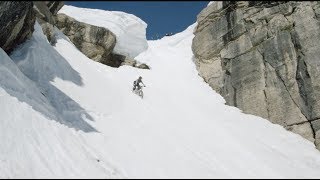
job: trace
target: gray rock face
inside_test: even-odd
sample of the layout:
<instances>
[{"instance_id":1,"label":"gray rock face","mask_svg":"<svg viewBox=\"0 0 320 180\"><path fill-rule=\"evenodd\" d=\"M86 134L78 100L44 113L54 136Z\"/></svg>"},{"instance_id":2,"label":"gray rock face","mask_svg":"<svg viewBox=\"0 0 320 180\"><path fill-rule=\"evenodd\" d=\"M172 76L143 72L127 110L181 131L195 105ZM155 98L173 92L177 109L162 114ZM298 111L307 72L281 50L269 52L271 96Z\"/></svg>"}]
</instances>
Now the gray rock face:
<instances>
[{"instance_id":1,"label":"gray rock face","mask_svg":"<svg viewBox=\"0 0 320 180\"><path fill-rule=\"evenodd\" d=\"M243 112L260 116L269 120L274 123L279 124L315 143L320 148L320 45L320 2L292 2L276 1L272 2L252 1L240 1L236 2L226 1L216 1L201 11L197 18L198 24L194 31L195 36L193 40L192 49L195 57L195 61L199 74L211 87L225 98L227 104L240 108Z\"/></svg>"},{"instance_id":2,"label":"gray rock face","mask_svg":"<svg viewBox=\"0 0 320 180\"><path fill-rule=\"evenodd\" d=\"M32 8L33 4L32 2L22 1L1 1L0 4L0 47L8 53L10 53L15 47L23 42L32 35L34 28L35 19L34 12Z\"/></svg>"},{"instance_id":3,"label":"gray rock face","mask_svg":"<svg viewBox=\"0 0 320 180\"><path fill-rule=\"evenodd\" d=\"M64 14L58 14L56 20L56 26L73 42L76 47L88 57L93 60L109 65L113 67L121 66L119 62L113 58L108 58L113 49L115 45L116 41L116 36L112 32L105 28L91 25L84 23L78 21Z\"/></svg>"}]
</instances>

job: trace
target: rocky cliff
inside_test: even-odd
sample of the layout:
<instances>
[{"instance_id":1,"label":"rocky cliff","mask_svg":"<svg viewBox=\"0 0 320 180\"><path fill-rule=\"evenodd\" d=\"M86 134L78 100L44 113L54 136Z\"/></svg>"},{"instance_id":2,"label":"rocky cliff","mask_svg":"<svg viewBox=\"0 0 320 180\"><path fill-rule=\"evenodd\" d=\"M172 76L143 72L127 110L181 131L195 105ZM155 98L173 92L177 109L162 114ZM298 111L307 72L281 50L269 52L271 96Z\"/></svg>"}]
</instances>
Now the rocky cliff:
<instances>
[{"instance_id":1,"label":"rocky cliff","mask_svg":"<svg viewBox=\"0 0 320 180\"><path fill-rule=\"evenodd\" d=\"M26 1L1 1L0 4L0 47L8 53L9 53L19 44L23 42L32 35L34 28L35 17L34 12L32 8L34 3Z\"/></svg>"},{"instance_id":2,"label":"rocky cliff","mask_svg":"<svg viewBox=\"0 0 320 180\"><path fill-rule=\"evenodd\" d=\"M198 24L194 31L195 36L193 40L192 48L195 57L195 61L199 74L211 87L225 98L226 104L240 108L243 112L260 116L281 125L315 143L320 149L320 28L320 3L316 2L252 1L240 1L236 2L228 1L221 2L217 1L202 10L197 17Z\"/></svg>"}]
</instances>

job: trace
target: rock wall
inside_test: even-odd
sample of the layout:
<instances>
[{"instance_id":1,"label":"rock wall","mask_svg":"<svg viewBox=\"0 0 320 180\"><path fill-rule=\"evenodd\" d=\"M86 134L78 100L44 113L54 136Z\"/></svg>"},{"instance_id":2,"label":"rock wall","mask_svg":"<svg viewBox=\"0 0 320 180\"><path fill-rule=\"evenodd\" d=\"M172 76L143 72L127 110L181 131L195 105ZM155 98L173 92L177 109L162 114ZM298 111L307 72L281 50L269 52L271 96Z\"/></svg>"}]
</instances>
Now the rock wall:
<instances>
[{"instance_id":1,"label":"rock wall","mask_svg":"<svg viewBox=\"0 0 320 180\"><path fill-rule=\"evenodd\" d=\"M15 47L23 42L32 35L34 29L35 17L34 12L32 8L33 4L32 2L24 1L1 1L0 4L0 47L8 53L10 53Z\"/></svg>"},{"instance_id":2,"label":"rock wall","mask_svg":"<svg viewBox=\"0 0 320 180\"><path fill-rule=\"evenodd\" d=\"M236 2L230 1L216 1L201 11L197 18L198 24L194 31L195 36L193 40L192 49L195 57L195 61L199 74L211 87L225 98L226 104L240 108L243 112L260 116L283 126L287 129L297 133L316 144L320 149L320 42L320 2L249 1L240 1Z\"/></svg>"}]
</instances>

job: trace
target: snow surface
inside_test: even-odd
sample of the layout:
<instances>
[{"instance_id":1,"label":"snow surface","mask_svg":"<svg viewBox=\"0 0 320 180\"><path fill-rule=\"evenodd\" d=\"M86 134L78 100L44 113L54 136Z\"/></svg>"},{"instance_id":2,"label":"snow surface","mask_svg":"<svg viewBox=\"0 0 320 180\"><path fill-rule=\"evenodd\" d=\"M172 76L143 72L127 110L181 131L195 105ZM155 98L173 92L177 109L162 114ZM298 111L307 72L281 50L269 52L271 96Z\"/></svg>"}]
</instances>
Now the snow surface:
<instances>
[{"instance_id":1,"label":"snow surface","mask_svg":"<svg viewBox=\"0 0 320 180\"><path fill-rule=\"evenodd\" d=\"M215 2L216 1L210 1L207 6L208 6Z\"/></svg>"},{"instance_id":2,"label":"snow surface","mask_svg":"<svg viewBox=\"0 0 320 180\"><path fill-rule=\"evenodd\" d=\"M200 78L193 62L191 47L194 24L181 33L154 41L148 41L149 49L138 56L137 60L148 63L152 69L146 70L125 66L114 68L100 64L89 59L79 51L62 33L57 30L58 39L55 48L49 44L37 22L32 38L18 48L8 57L4 51L0 50L0 118L0 178L152 178L320 178L320 153L312 143L262 118L242 113L239 109L224 105L224 99L216 93ZM131 92L133 82L140 74L143 78L145 98L141 99Z\"/></svg>"},{"instance_id":3,"label":"snow surface","mask_svg":"<svg viewBox=\"0 0 320 180\"><path fill-rule=\"evenodd\" d=\"M77 20L78 21L97 26L104 27L108 29L116 35L116 39L117 41L113 52L120 54L128 56L132 58L136 57L140 53L144 51L148 48L146 37L146 32L147 24L139 18L134 15L118 11L108 11L96 9L80 8L72 6L64 5L59 11L58 13L63 13Z\"/></svg>"}]
</instances>

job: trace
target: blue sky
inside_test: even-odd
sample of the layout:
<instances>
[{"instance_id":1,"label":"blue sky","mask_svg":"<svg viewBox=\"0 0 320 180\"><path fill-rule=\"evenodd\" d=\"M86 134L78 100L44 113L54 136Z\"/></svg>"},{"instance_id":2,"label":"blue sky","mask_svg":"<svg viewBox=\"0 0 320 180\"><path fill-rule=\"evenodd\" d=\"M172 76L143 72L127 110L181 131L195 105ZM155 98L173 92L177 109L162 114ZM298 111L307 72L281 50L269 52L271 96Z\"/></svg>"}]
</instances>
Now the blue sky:
<instances>
[{"instance_id":1,"label":"blue sky","mask_svg":"<svg viewBox=\"0 0 320 180\"><path fill-rule=\"evenodd\" d=\"M209 1L65 1L65 4L80 7L109 10L112 11L121 11L133 14L140 18L148 24L147 31L147 39L156 39L157 35L161 37L170 32L175 33L180 32L196 21L196 17L201 10L206 7Z\"/></svg>"}]
</instances>

